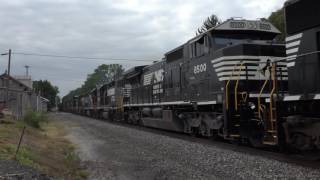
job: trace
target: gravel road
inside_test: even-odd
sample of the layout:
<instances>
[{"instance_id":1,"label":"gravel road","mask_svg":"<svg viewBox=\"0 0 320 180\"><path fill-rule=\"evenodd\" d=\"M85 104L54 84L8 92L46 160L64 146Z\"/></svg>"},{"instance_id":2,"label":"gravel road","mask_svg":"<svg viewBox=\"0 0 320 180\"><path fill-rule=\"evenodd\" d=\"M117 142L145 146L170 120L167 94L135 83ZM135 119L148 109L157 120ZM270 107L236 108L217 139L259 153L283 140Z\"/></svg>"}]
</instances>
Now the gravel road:
<instances>
[{"instance_id":1,"label":"gravel road","mask_svg":"<svg viewBox=\"0 0 320 180\"><path fill-rule=\"evenodd\" d=\"M88 179L133 180L170 179L174 180L179 179L246 179L320 179L320 170L307 168L295 165L277 161L259 156L238 152L212 145L207 145L183 140L149 132L143 131L93 119L65 113L59 113L54 115L57 120L64 122L68 133L67 137L78 147L78 152L82 161L91 173Z\"/></svg>"}]
</instances>

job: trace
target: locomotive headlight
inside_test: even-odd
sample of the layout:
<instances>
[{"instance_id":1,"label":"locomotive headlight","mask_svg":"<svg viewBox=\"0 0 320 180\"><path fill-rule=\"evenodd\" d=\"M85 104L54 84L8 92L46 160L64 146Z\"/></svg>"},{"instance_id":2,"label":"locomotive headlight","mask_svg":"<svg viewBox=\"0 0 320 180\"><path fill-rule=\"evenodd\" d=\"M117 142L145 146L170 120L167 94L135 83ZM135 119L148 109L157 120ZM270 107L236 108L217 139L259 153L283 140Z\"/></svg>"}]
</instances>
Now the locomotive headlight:
<instances>
[{"instance_id":1,"label":"locomotive headlight","mask_svg":"<svg viewBox=\"0 0 320 180\"><path fill-rule=\"evenodd\" d=\"M256 107L256 106L253 102L249 102L249 106L253 111Z\"/></svg>"}]
</instances>

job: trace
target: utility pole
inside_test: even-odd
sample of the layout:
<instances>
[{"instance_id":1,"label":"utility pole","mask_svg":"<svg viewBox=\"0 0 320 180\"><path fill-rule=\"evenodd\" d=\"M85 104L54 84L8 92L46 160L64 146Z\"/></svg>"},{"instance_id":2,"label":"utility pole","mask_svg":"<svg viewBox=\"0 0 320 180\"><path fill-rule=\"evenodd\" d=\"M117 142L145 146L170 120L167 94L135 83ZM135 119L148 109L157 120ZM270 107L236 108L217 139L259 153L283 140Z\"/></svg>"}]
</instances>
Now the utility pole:
<instances>
[{"instance_id":1,"label":"utility pole","mask_svg":"<svg viewBox=\"0 0 320 180\"><path fill-rule=\"evenodd\" d=\"M10 75L11 61L11 56L12 52L10 48L8 52L9 53L4 53L0 55L3 56L8 55L8 64L7 75Z\"/></svg>"},{"instance_id":2,"label":"utility pole","mask_svg":"<svg viewBox=\"0 0 320 180\"><path fill-rule=\"evenodd\" d=\"M58 112L58 97L57 95L55 99L56 103L55 101L56 107L56 112Z\"/></svg>"},{"instance_id":3,"label":"utility pole","mask_svg":"<svg viewBox=\"0 0 320 180\"><path fill-rule=\"evenodd\" d=\"M26 65L24 66L26 69L26 75L28 78L29 74L29 70L30 66Z\"/></svg>"},{"instance_id":4,"label":"utility pole","mask_svg":"<svg viewBox=\"0 0 320 180\"><path fill-rule=\"evenodd\" d=\"M8 58L8 69L7 74L8 72L7 88L7 93L6 104L7 108L9 104L9 93L10 79L9 81L10 76L11 62L11 49L9 49Z\"/></svg>"},{"instance_id":5,"label":"utility pole","mask_svg":"<svg viewBox=\"0 0 320 180\"><path fill-rule=\"evenodd\" d=\"M8 107L9 99L9 80L10 82L9 78L10 74L11 62L11 56L12 52L10 48L8 52L9 53L5 53L1 54L2 56L7 55L8 55L8 65L7 74L8 76L6 82L6 97L5 106Z\"/></svg>"},{"instance_id":6,"label":"utility pole","mask_svg":"<svg viewBox=\"0 0 320 180\"><path fill-rule=\"evenodd\" d=\"M7 72L10 77L10 75L11 61L11 51L12 53L11 49L9 49L8 56L8 68Z\"/></svg>"}]
</instances>

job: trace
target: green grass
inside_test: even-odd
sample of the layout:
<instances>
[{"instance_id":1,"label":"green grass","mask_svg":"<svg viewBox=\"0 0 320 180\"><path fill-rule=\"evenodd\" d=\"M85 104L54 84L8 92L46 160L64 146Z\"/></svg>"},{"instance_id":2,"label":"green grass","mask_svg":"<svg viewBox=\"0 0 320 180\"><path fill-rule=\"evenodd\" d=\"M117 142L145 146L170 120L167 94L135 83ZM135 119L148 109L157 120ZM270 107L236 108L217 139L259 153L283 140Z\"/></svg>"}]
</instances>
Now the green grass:
<instances>
[{"instance_id":1,"label":"green grass","mask_svg":"<svg viewBox=\"0 0 320 180\"><path fill-rule=\"evenodd\" d=\"M40 167L36 162L35 164L34 158L35 160L35 155L33 154L31 150L25 147L20 147L19 151L16 158L17 161L21 163L20 164L27 166L34 167L34 168L38 168Z\"/></svg>"},{"instance_id":2,"label":"green grass","mask_svg":"<svg viewBox=\"0 0 320 180\"><path fill-rule=\"evenodd\" d=\"M39 128L35 128L27 123L27 121L21 120L16 121L8 119L11 123L0 124L0 159L14 159L15 154L18 142L24 126L27 127L23 138L21 146L16 159L20 164L32 167L52 176L59 177L68 180L82 180L87 179L89 173L80 166L80 160L75 151L75 147L65 138L65 133L63 124L51 120L49 115L50 119L42 118L39 122ZM31 112L27 118L38 116Z\"/></svg>"},{"instance_id":3,"label":"green grass","mask_svg":"<svg viewBox=\"0 0 320 180\"><path fill-rule=\"evenodd\" d=\"M28 166L35 168L39 168L39 166L38 164L34 162L35 156L32 152L31 150L26 147L20 147L19 151L16 157L16 159L19 163L23 165ZM10 144L5 144L7 145L3 145L0 149L0 159L13 159L15 155L17 147L16 145Z\"/></svg>"},{"instance_id":4,"label":"green grass","mask_svg":"<svg viewBox=\"0 0 320 180\"><path fill-rule=\"evenodd\" d=\"M79 169L76 164L79 164L80 162L80 160L78 156L75 152L75 149L73 145L67 145L65 146L64 147L64 152L65 154L64 159L64 163L68 170L68 173L67 171L68 176L73 178L77 180L84 179L88 179L86 178L90 175L89 174L86 170Z\"/></svg>"},{"instance_id":5,"label":"green grass","mask_svg":"<svg viewBox=\"0 0 320 180\"><path fill-rule=\"evenodd\" d=\"M0 159L9 159L13 157L14 153L14 146L11 144L7 144L5 145L1 145L0 148Z\"/></svg>"},{"instance_id":6,"label":"green grass","mask_svg":"<svg viewBox=\"0 0 320 180\"><path fill-rule=\"evenodd\" d=\"M48 122L46 114L42 112L37 112L29 110L30 111L27 111L23 118L23 121L28 125L35 128L40 128L41 123L46 122Z\"/></svg>"}]
</instances>

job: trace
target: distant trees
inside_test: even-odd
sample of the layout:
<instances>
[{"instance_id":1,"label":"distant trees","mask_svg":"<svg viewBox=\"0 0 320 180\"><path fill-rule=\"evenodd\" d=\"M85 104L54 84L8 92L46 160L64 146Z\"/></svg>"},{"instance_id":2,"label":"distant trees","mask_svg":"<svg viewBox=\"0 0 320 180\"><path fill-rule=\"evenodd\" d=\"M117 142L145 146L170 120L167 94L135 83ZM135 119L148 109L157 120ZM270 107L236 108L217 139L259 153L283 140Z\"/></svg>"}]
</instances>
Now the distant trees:
<instances>
[{"instance_id":1,"label":"distant trees","mask_svg":"<svg viewBox=\"0 0 320 180\"><path fill-rule=\"evenodd\" d=\"M268 18L269 21L277 28L281 31L281 35L278 36L277 39L278 40L282 42L286 41L285 40L285 22L284 13L284 9L282 9L284 8L280 9L276 11L271 13L271 14Z\"/></svg>"},{"instance_id":2,"label":"distant trees","mask_svg":"<svg viewBox=\"0 0 320 180\"><path fill-rule=\"evenodd\" d=\"M124 70L122 66L123 65L115 64L102 64L96 68L92 74L88 74L87 77L87 78L82 86L74 90L70 91L68 95L64 96L67 97L71 97L89 92L91 90L96 87L97 84L102 84L110 82L118 75L120 75Z\"/></svg>"},{"instance_id":3,"label":"distant trees","mask_svg":"<svg viewBox=\"0 0 320 180\"><path fill-rule=\"evenodd\" d=\"M205 32L211 28L216 26L217 25L221 23L221 20L214 14L210 15L212 16L207 17L207 18L203 23L203 25L199 28L197 29L196 34L197 35L201 34Z\"/></svg>"},{"instance_id":4,"label":"distant trees","mask_svg":"<svg viewBox=\"0 0 320 180\"><path fill-rule=\"evenodd\" d=\"M122 65L116 64L102 64L96 68L92 74L88 74L86 81L84 83L80 88L82 92L87 92L91 90L96 87L97 84L101 84L110 82L111 81L116 77L114 76L121 74L124 70L122 67Z\"/></svg>"},{"instance_id":5,"label":"distant trees","mask_svg":"<svg viewBox=\"0 0 320 180\"><path fill-rule=\"evenodd\" d=\"M40 80L38 81L33 81L33 88L35 92L40 94L42 97L46 98L50 101L48 105L48 109L49 108L55 107L56 103L57 93L58 95L59 91L58 87L53 85L47 80Z\"/></svg>"},{"instance_id":6,"label":"distant trees","mask_svg":"<svg viewBox=\"0 0 320 180\"><path fill-rule=\"evenodd\" d=\"M91 90L96 87L97 84L101 84L110 82L114 79L116 75L121 74L124 70L122 66L123 65L115 64L102 64L96 68L92 74L88 74L86 80L80 89L81 89L82 92L86 92Z\"/></svg>"}]
</instances>

